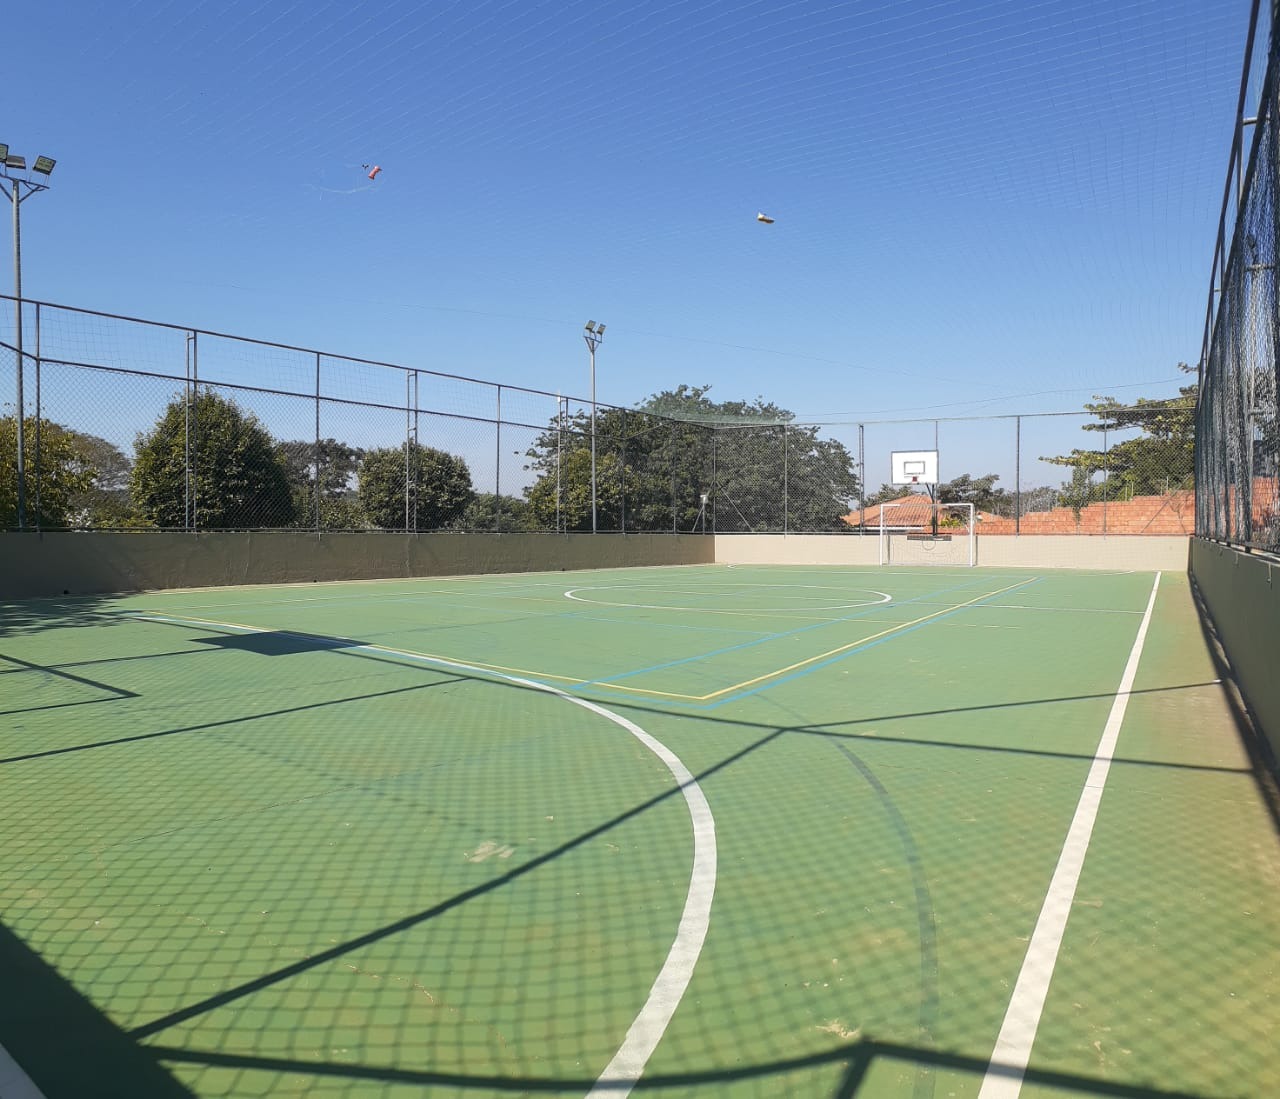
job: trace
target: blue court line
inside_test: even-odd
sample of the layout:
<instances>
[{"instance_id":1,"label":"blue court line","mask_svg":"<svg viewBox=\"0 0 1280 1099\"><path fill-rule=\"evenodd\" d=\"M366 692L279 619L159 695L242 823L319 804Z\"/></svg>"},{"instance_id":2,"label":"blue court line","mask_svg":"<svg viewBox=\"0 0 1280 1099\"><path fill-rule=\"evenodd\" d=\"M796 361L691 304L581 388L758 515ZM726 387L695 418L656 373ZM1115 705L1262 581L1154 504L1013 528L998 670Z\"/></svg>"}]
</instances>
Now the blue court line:
<instances>
[{"instance_id":1,"label":"blue court line","mask_svg":"<svg viewBox=\"0 0 1280 1099\"><path fill-rule=\"evenodd\" d=\"M692 656L592 680L583 681L578 687L605 686L629 678L701 661L814 630L858 620L890 607L909 606L920 601L958 591L964 591L979 584L975 581L970 583L925 593L901 602L877 603L862 611L849 615L763 636L756 639Z\"/></svg>"},{"instance_id":2,"label":"blue court line","mask_svg":"<svg viewBox=\"0 0 1280 1099\"><path fill-rule=\"evenodd\" d=\"M1002 591L993 593L985 599L956 608L924 621L904 628L891 634L844 651L832 657L753 688L712 703L703 704L705 709L714 709L731 702L735 702L813 673L849 657L949 618L959 612L983 606L987 601L1007 593ZM1026 586L1042 581L1043 577L1034 577Z\"/></svg>"}]
</instances>

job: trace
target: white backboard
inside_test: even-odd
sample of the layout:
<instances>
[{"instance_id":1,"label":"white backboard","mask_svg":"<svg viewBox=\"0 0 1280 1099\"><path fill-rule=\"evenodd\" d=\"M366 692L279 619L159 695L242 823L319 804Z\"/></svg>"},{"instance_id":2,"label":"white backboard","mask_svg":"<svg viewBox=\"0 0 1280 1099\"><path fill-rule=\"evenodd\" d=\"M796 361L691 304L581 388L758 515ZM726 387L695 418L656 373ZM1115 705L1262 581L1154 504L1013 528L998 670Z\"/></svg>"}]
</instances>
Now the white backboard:
<instances>
[{"instance_id":1,"label":"white backboard","mask_svg":"<svg viewBox=\"0 0 1280 1099\"><path fill-rule=\"evenodd\" d=\"M896 451L891 453L892 485L913 485L930 486L938 484L938 451Z\"/></svg>"}]
</instances>

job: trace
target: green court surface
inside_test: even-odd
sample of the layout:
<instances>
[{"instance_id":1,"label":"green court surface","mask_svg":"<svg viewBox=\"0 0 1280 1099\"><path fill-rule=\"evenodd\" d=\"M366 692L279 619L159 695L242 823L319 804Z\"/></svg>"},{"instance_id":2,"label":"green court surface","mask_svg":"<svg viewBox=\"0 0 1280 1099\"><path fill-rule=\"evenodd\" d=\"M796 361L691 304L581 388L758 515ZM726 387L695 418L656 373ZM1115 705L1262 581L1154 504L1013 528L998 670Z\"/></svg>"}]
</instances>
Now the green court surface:
<instances>
[{"instance_id":1,"label":"green court surface","mask_svg":"<svg viewBox=\"0 0 1280 1099\"><path fill-rule=\"evenodd\" d=\"M64 1097L585 1095L899 1097L1280 1096L1280 841L1181 574L702 566L167 592L2 604L0 619L0 1094Z\"/></svg>"}]
</instances>

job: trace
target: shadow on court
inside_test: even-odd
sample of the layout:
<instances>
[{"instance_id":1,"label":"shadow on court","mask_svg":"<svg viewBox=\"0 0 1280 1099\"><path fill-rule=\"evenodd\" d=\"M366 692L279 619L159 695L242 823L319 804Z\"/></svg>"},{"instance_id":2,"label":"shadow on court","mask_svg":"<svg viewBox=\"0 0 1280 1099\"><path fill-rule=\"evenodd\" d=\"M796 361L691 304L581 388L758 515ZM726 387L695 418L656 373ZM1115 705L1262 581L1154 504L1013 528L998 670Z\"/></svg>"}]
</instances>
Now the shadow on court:
<instances>
[{"instance_id":1,"label":"shadow on court","mask_svg":"<svg viewBox=\"0 0 1280 1099\"><path fill-rule=\"evenodd\" d=\"M0 983L8 992L0 1001L0 1045L18 1057L21 1066L49 1099L82 1099L89 1096L111 1099L190 1099L194 1094L173 1079L150 1051L135 1043L9 929L0 922Z\"/></svg>"},{"instance_id":2,"label":"shadow on court","mask_svg":"<svg viewBox=\"0 0 1280 1099\"><path fill-rule=\"evenodd\" d=\"M540 1078L406 1070L393 1067L252 1056L138 1043L139 1032L125 1034L4 925L0 923L0 971L15 994L0 1004L0 1045L21 1054L20 1064L48 1099L194 1099L194 1094L174 1079L164 1067L165 1062L350 1081L353 1095L366 1084L396 1084L421 1087L452 1087L503 1094L587 1093L598 1081L593 1077ZM891 1061L925 1070L950 1069L980 1077L989 1069L985 1060L913 1046L860 1039L824 1053L701 1072L646 1075L633 1089L639 1093L659 1093L668 1088L705 1089L709 1094L726 1085L758 1080L767 1095L769 1078L805 1070L844 1069L831 1099L856 1099L869 1072L880 1061ZM1197 1093L1134 1086L1091 1077L1030 1069L1024 1076L1028 1083L1120 1099L1204 1099Z\"/></svg>"},{"instance_id":3,"label":"shadow on court","mask_svg":"<svg viewBox=\"0 0 1280 1099\"><path fill-rule=\"evenodd\" d=\"M162 1099L192 1094L172 1080L157 1061L349 1081L352 1095L371 1084L448 1087L508 1094L585 1093L598 1083L594 1077L545 1077L435 1072L373 1065L255 1056L224 1050L187 1049L148 1043L162 1032L432 920L485 895L526 879L539 869L683 793L675 787L637 803L543 853L436 904L354 936L121 1033L12 934L0 928L0 968L18 974L17 987L32 986L37 1010L0 1015L0 1043L24 1052L24 1062L51 1099L64 1095L127 1095ZM990 1069L986 1060L922 1044L892 1043L859 1036L830 1051L678 1074L645 1074L633 1089L638 1093L680 1088L714 1091L729 1084L759 1082L760 1094L786 1094L784 1075L821 1070L839 1078L831 1099L853 1099L864 1094L870 1073L892 1063L908 1067L923 1082L942 1070L982 1077ZM789 734L825 738L836 744L884 803L907 866L912 867L911 834L872 772L847 746L855 742L875 743L877 750L907 745L1085 761L1089 754L906 738L863 736L856 727L869 723L1111 698L1111 694L1091 694L879 715L825 724L770 725L706 713L681 714L689 722L741 732L752 739L696 773L695 780L703 782ZM296 633L219 634L194 640L213 649L239 649L270 657L327 650L341 656L430 672L432 682L347 697L11 757L6 763L190 734L470 680L525 693L536 688L454 668L428 667L388 655L348 651L358 642ZM1095 1095L1148 1099L1201 1099L1200 1094L1108 1081L1100 1078L1032 1069L1025 1073L1026 1082ZM921 941L920 1031L928 1036L937 999L936 976L929 978L932 911L918 875L914 880ZM72 1064L60 1064L52 1034L85 1033L74 1042L88 1051ZM1248 769L1117 758L1115 764L1242 773ZM85 1078L127 1081L117 1093L83 1085ZM671 717L669 709L628 702L617 709ZM1146 689L1133 694L1157 694L1207 686L1198 682ZM932 1084L915 1089L918 1097L933 1095Z\"/></svg>"},{"instance_id":4,"label":"shadow on court","mask_svg":"<svg viewBox=\"0 0 1280 1099\"><path fill-rule=\"evenodd\" d=\"M1205 647L1225 686L1224 697L1236 726L1239 738L1252 764L1260 795L1267 807L1278 837L1280 837L1280 764L1238 687L1233 670L1193 574L1189 574L1190 586L1198 611L1197 619Z\"/></svg>"},{"instance_id":5,"label":"shadow on court","mask_svg":"<svg viewBox=\"0 0 1280 1099\"><path fill-rule=\"evenodd\" d=\"M74 596L32 599L0 599L0 637L29 634L41 631L88 627L109 624L113 621L112 616L102 613L102 607L117 597L111 595Z\"/></svg>"},{"instance_id":6,"label":"shadow on court","mask_svg":"<svg viewBox=\"0 0 1280 1099\"><path fill-rule=\"evenodd\" d=\"M873 1099L861 1091L876 1063L894 1062L927 1071L950 1070L981 1078L989 1071L986 1060L906 1045L858 1039L840 1048L803 1057L750 1064L698 1073L647 1074L631 1089L634 1093L657 1094L672 1088L705 1090L710 1096L728 1085L759 1081L762 1096L787 1094L770 1086L769 1079L807 1070L844 1070L829 1099ZM464 1073L418 1071L353 1064L318 1063L282 1058L257 1057L150 1045L145 1050L161 1060L188 1064L350 1080L355 1088L359 1082L429 1087L447 1087L514 1095L551 1094L581 1095L608 1081L586 1076L549 1078L468 1075ZM1201 1093L1126 1084L1088 1076L1030 1069L1023 1074L1025 1083L1060 1089L1067 1093L1130 1099L1209 1099Z\"/></svg>"}]
</instances>

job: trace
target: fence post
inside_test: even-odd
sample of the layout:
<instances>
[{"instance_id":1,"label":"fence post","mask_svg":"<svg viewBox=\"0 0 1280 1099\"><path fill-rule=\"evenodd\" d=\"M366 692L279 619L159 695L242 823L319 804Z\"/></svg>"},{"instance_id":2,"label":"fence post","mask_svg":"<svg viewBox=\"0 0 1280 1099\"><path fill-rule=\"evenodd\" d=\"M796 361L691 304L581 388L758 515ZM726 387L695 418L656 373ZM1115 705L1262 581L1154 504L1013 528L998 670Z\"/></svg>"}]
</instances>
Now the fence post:
<instances>
[{"instance_id":1,"label":"fence post","mask_svg":"<svg viewBox=\"0 0 1280 1099\"><path fill-rule=\"evenodd\" d=\"M677 444L676 431L676 421L672 419L670 426L671 504L672 512L672 533L678 533L678 501L676 449Z\"/></svg>"},{"instance_id":2,"label":"fence post","mask_svg":"<svg viewBox=\"0 0 1280 1099\"><path fill-rule=\"evenodd\" d=\"M19 202L16 183L14 185L13 202L15 254L15 297L16 381L16 426L17 524L19 531L25 528L25 412L22 298L20 271L17 260L19 252L19 227L18 214Z\"/></svg>"},{"instance_id":3,"label":"fence post","mask_svg":"<svg viewBox=\"0 0 1280 1099\"><path fill-rule=\"evenodd\" d=\"M626 514L627 472L626 464L627 446L627 433L626 410L619 410L619 425L616 445L619 465L617 482L619 497L618 531L622 534L626 534Z\"/></svg>"},{"instance_id":4,"label":"fence post","mask_svg":"<svg viewBox=\"0 0 1280 1099\"><path fill-rule=\"evenodd\" d=\"M1104 441L1104 458L1103 507L1102 532L1105 537L1107 533L1107 508L1109 493L1109 451L1108 432L1104 429L1103 433Z\"/></svg>"},{"instance_id":5,"label":"fence post","mask_svg":"<svg viewBox=\"0 0 1280 1099\"><path fill-rule=\"evenodd\" d=\"M412 510L413 531L417 531L417 515L419 496L417 479L421 468L420 461L420 411L421 407L420 392L420 371L414 369L413 374L413 414L414 486Z\"/></svg>"},{"instance_id":6,"label":"fence post","mask_svg":"<svg viewBox=\"0 0 1280 1099\"><path fill-rule=\"evenodd\" d=\"M865 534L866 487L865 474L865 447L864 424L858 423L858 453L859 475L859 514L860 518L859 527L860 534Z\"/></svg>"},{"instance_id":7,"label":"fence post","mask_svg":"<svg viewBox=\"0 0 1280 1099\"><path fill-rule=\"evenodd\" d=\"M784 422L782 435L783 449L783 498L784 514L783 531L784 535L789 533L789 496L788 492L789 482L789 446L788 425Z\"/></svg>"},{"instance_id":8,"label":"fence post","mask_svg":"<svg viewBox=\"0 0 1280 1099\"><path fill-rule=\"evenodd\" d=\"M191 524L191 428L192 398L191 375L191 344L193 336L192 332L186 332L184 339L184 515L183 530L189 533Z\"/></svg>"},{"instance_id":9,"label":"fence post","mask_svg":"<svg viewBox=\"0 0 1280 1099\"><path fill-rule=\"evenodd\" d=\"M1253 542L1252 517L1253 459L1252 400L1254 366L1251 355L1244 360L1239 394L1242 412L1241 421L1241 464L1243 468L1238 479L1238 489L1241 499L1241 518L1244 536L1243 541L1247 544Z\"/></svg>"},{"instance_id":10,"label":"fence post","mask_svg":"<svg viewBox=\"0 0 1280 1099\"><path fill-rule=\"evenodd\" d=\"M404 467L404 491L405 531L411 531L415 528L411 524L410 462L411 458L411 441L412 419L411 394L412 374L407 371L405 375L406 387L405 407L406 415L406 429L404 449L405 458Z\"/></svg>"},{"instance_id":11,"label":"fence post","mask_svg":"<svg viewBox=\"0 0 1280 1099\"><path fill-rule=\"evenodd\" d=\"M1015 417L1015 535L1020 535L1021 502L1020 469L1021 446L1020 442L1021 428L1021 415Z\"/></svg>"},{"instance_id":12,"label":"fence post","mask_svg":"<svg viewBox=\"0 0 1280 1099\"><path fill-rule=\"evenodd\" d=\"M315 448L313 457L314 473L315 519L316 532L319 539L322 527L321 513L320 462L321 402L321 354L316 351L315 360Z\"/></svg>"},{"instance_id":13,"label":"fence post","mask_svg":"<svg viewBox=\"0 0 1280 1099\"><path fill-rule=\"evenodd\" d=\"M712 464L711 488L712 534L718 533L716 518L716 503L718 494L715 490L717 483L717 458L718 428L712 425ZM704 531L705 529L705 515L704 517Z\"/></svg>"},{"instance_id":14,"label":"fence post","mask_svg":"<svg viewBox=\"0 0 1280 1099\"><path fill-rule=\"evenodd\" d=\"M41 339L40 304L36 302L35 311L36 318L35 333L36 342L35 359L35 498L34 519L37 532L41 530L41 489L43 476L42 469L42 433L41 429L42 415L41 392Z\"/></svg>"},{"instance_id":15,"label":"fence post","mask_svg":"<svg viewBox=\"0 0 1280 1099\"><path fill-rule=\"evenodd\" d=\"M192 397L189 407L189 423L188 438L189 442L190 512L189 530L198 534L198 456L199 434L198 411L198 332L193 330L190 334L190 345L191 389Z\"/></svg>"},{"instance_id":16,"label":"fence post","mask_svg":"<svg viewBox=\"0 0 1280 1099\"><path fill-rule=\"evenodd\" d=\"M501 503L500 480L501 459L502 385L498 384L496 388L496 422L495 445L496 449L495 462L495 505L494 527L495 533L501 533Z\"/></svg>"},{"instance_id":17,"label":"fence post","mask_svg":"<svg viewBox=\"0 0 1280 1099\"><path fill-rule=\"evenodd\" d=\"M557 393L557 413L556 417L557 431L556 454L556 534L563 533L562 510L562 459L564 424L566 412L566 401Z\"/></svg>"}]
</instances>

